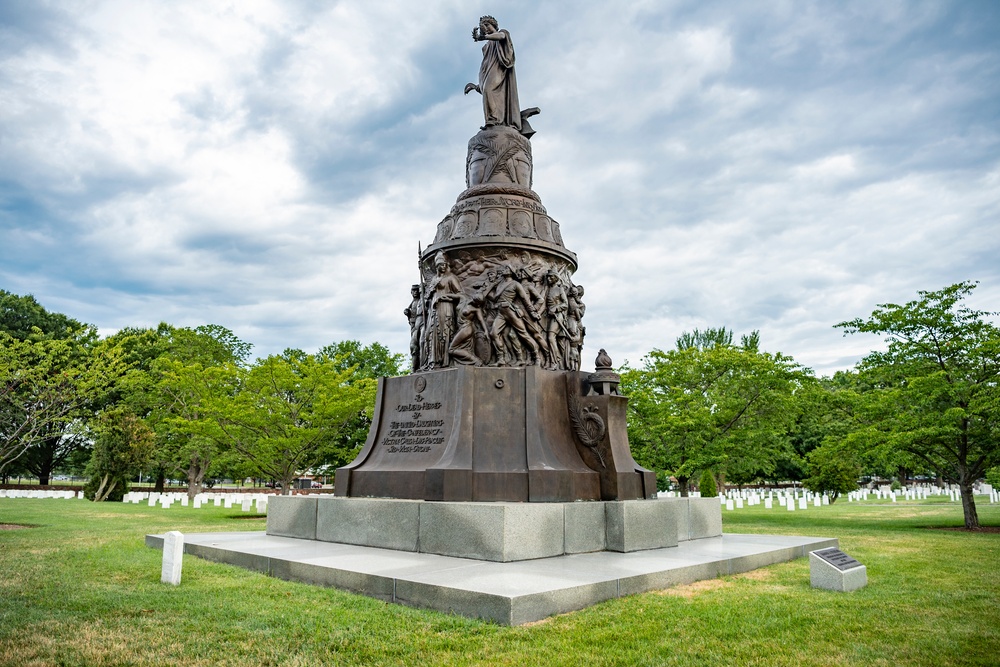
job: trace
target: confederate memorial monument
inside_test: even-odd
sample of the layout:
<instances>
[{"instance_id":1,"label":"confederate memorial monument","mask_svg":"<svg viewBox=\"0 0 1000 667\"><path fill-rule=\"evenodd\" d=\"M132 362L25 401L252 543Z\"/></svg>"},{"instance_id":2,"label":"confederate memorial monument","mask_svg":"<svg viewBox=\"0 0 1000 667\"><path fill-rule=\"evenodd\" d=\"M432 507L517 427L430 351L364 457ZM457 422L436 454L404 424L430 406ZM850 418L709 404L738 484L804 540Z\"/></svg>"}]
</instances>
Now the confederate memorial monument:
<instances>
[{"instance_id":1,"label":"confederate memorial monument","mask_svg":"<svg viewBox=\"0 0 1000 667\"><path fill-rule=\"evenodd\" d=\"M637 465L629 451L625 423L627 399L619 395L610 357L601 349L595 373L580 372L584 334L584 287L573 282L578 259L564 244L559 223L548 214L533 186L532 129L527 119L539 113L539 108L520 109L512 39L492 16L484 16L471 35L484 46L478 82L465 85L465 94L475 91L482 95L484 125L468 142L464 191L436 228L432 242L418 254L419 283L410 287L411 302L404 312L409 322L412 375L385 379L379 385L374 420L367 443L355 461L337 471L335 489L338 496L457 501L519 501L542 502L655 498L655 475Z\"/></svg>"},{"instance_id":2,"label":"confederate memorial monument","mask_svg":"<svg viewBox=\"0 0 1000 667\"><path fill-rule=\"evenodd\" d=\"M520 108L511 35L487 15L471 35L484 46L478 82L465 85L465 92L482 94L484 124L468 142L464 190L433 232L433 242L418 251L417 278L404 311L410 326L411 375L380 379L369 437L355 461L337 470L334 495L275 496L268 506L267 532L186 534L184 552L265 572L273 576L348 589L393 602L442 610L514 625L581 608L606 599L747 570L837 545L836 539L723 535L719 498L656 498L655 475L632 460L626 430L626 398L620 395L610 356L601 348L593 372L581 371L585 309L583 287L574 282L577 256L565 247L560 228L533 189L530 118L540 110ZM166 538L151 534L146 543L162 548Z\"/></svg>"}]
</instances>

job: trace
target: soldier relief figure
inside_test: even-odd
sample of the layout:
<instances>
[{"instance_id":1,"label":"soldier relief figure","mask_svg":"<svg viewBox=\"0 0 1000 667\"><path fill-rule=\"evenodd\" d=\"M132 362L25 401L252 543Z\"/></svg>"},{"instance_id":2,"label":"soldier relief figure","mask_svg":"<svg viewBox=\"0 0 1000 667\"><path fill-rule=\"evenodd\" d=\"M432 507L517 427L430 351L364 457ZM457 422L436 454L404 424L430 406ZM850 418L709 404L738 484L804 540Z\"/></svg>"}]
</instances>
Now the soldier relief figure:
<instances>
[{"instance_id":1,"label":"soldier relief figure","mask_svg":"<svg viewBox=\"0 0 1000 667\"><path fill-rule=\"evenodd\" d=\"M581 299L583 288L562 277L556 269L537 260L527 263L524 255L509 257L502 251L497 255L471 258L464 250L452 261L444 251L438 251L433 260L434 271L424 279L424 284L411 287L411 303L404 311L409 321L411 334L410 347L413 371L447 368L457 365L492 366L515 366L538 365L550 370L579 370L584 329L581 322L585 307Z\"/></svg>"}]
</instances>

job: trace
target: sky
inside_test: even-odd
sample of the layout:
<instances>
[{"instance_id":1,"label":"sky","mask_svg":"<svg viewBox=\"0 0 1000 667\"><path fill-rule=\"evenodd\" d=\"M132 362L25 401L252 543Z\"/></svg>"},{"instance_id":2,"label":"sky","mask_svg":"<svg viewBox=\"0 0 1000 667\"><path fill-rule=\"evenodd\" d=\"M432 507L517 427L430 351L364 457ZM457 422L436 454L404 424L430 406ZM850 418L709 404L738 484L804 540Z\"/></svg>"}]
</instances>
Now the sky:
<instances>
[{"instance_id":1,"label":"sky","mask_svg":"<svg viewBox=\"0 0 1000 667\"><path fill-rule=\"evenodd\" d=\"M479 95L463 96L464 84L477 79L482 47L470 35L481 14L493 14L514 42L520 104L542 108L533 120L534 187L580 264L573 281L587 288L585 366L604 347L617 365L672 346L684 330L724 326L740 334L759 329L764 350L782 352L822 375L849 367L881 342L868 334L845 335L833 325L963 280L980 281L968 305L1000 311L1000 4L992 0L689 2L484 2L469 0L379 1L7 1L0 3L0 289L33 296L47 308L96 325L104 336L122 327L225 325L263 357L290 347L311 351L344 339L383 343L396 352L407 352L409 287L416 281L418 243L426 247L463 188L467 141L483 122Z\"/></svg>"}]
</instances>

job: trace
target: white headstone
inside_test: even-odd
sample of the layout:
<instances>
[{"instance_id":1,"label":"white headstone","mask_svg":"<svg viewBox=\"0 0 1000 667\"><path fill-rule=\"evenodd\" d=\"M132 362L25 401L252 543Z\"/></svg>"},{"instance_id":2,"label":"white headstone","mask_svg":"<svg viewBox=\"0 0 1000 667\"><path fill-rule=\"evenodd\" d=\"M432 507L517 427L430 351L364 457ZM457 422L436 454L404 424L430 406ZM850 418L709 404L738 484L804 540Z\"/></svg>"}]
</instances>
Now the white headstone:
<instances>
[{"instance_id":1,"label":"white headstone","mask_svg":"<svg viewBox=\"0 0 1000 667\"><path fill-rule=\"evenodd\" d=\"M735 506L734 507L734 502L732 499L728 499L725 504L727 510L734 510Z\"/></svg>"},{"instance_id":2,"label":"white headstone","mask_svg":"<svg viewBox=\"0 0 1000 667\"><path fill-rule=\"evenodd\" d=\"M189 506L189 499L187 495L186 494L181 497L180 501L181 507L185 507Z\"/></svg>"},{"instance_id":3,"label":"white headstone","mask_svg":"<svg viewBox=\"0 0 1000 667\"><path fill-rule=\"evenodd\" d=\"M161 582L176 585L180 585L181 577L182 563L184 542L183 535L178 531L172 531L164 534L163 547L163 556L161 572Z\"/></svg>"},{"instance_id":4,"label":"white headstone","mask_svg":"<svg viewBox=\"0 0 1000 667\"><path fill-rule=\"evenodd\" d=\"M739 509L743 509L744 505L744 501L743 498L738 497L736 500L736 508Z\"/></svg>"},{"instance_id":5,"label":"white headstone","mask_svg":"<svg viewBox=\"0 0 1000 667\"><path fill-rule=\"evenodd\" d=\"M768 497L764 499L764 503L765 509L772 509L773 504L772 497Z\"/></svg>"},{"instance_id":6,"label":"white headstone","mask_svg":"<svg viewBox=\"0 0 1000 667\"><path fill-rule=\"evenodd\" d=\"M251 497L244 497L241 504L241 508L243 512L247 512L251 511L252 501Z\"/></svg>"},{"instance_id":7,"label":"white headstone","mask_svg":"<svg viewBox=\"0 0 1000 667\"><path fill-rule=\"evenodd\" d=\"M807 509L808 503L807 499L804 497L800 498L799 499L799 509L803 509L801 510Z\"/></svg>"},{"instance_id":8,"label":"white headstone","mask_svg":"<svg viewBox=\"0 0 1000 667\"><path fill-rule=\"evenodd\" d=\"M785 504L788 511L794 511L795 509L795 501L789 498Z\"/></svg>"},{"instance_id":9,"label":"white headstone","mask_svg":"<svg viewBox=\"0 0 1000 667\"><path fill-rule=\"evenodd\" d=\"M202 499L200 496L196 496L193 502L193 508L196 509L200 509L202 505Z\"/></svg>"},{"instance_id":10,"label":"white headstone","mask_svg":"<svg viewBox=\"0 0 1000 667\"><path fill-rule=\"evenodd\" d=\"M218 507L222 505L222 500L219 496L214 499L214 507Z\"/></svg>"}]
</instances>

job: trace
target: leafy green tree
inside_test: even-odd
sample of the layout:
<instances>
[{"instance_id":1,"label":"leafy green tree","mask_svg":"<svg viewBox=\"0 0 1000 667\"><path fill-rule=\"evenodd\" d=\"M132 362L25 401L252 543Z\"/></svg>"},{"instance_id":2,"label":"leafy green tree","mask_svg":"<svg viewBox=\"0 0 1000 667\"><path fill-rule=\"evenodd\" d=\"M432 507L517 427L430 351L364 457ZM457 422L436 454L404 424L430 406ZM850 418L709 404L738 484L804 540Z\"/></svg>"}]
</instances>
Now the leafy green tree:
<instances>
[{"instance_id":1,"label":"leafy green tree","mask_svg":"<svg viewBox=\"0 0 1000 667\"><path fill-rule=\"evenodd\" d=\"M807 468L809 475L802 482L804 487L816 493L826 493L830 498L831 505L840 495L858 489L857 481L861 473L861 467L854 455L847 447L830 444L825 444L810 451L807 456Z\"/></svg>"},{"instance_id":2,"label":"leafy green tree","mask_svg":"<svg viewBox=\"0 0 1000 667\"><path fill-rule=\"evenodd\" d=\"M919 291L919 298L902 305L881 303L868 319L860 318L838 324L847 333L870 333L884 336L888 349L870 353L858 366L873 387L867 409L871 426L854 433L852 438L869 446L905 453L919 460L961 489L965 527L973 531L979 527L972 486L989 467L1000 464L1000 329L986 319L996 314L970 309L961 303L974 289L977 283L961 282L937 291Z\"/></svg>"},{"instance_id":3,"label":"leafy green tree","mask_svg":"<svg viewBox=\"0 0 1000 667\"><path fill-rule=\"evenodd\" d=\"M699 490L702 497L716 497L718 494L715 478L710 469L705 469L702 473L699 483Z\"/></svg>"},{"instance_id":4,"label":"leafy green tree","mask_svg":"<svg viewBox=\"0 0 1000 667\"><path fill-rule=\"evenodd\" d=\"M637 461L655 470L664 470L677 479L683 496L688 494L688 482L696 471L712 467L737 480L748 480L774 472L776 462L788 449L788 432L794 415L793 394L807 376L805 370L784 355L761 352L757 333L742 337L741 345L733 345L731 334L722 328L680 336L676 349L665 352L656 349L646 357L642 369L623 369L621 387L629 397L629 435Z\"/></svg>"},{"instance_id":5,"label":"leafy green tree","mask_svg":"<svg viewBox=\"0 0 1000 667\"><path fill-rule=\"evenodd\" d=\"M203 490L204 481L228 446L218 427L217 416L212 407L233 398L236 393L242 366L250 352L251 345L242 341L229 330L218 325L201 326L193 329L171 327L160 324L159 332L165 343L162 351L149 365L148 376L152 383L148 388L152 403L148 416L156 431L158 445L155 460L159 469L174 476L186 478L188 486L187 494L192 498Z\"/></svg>"},{"instance_id":6,"label":"leafy green tree","mask_svg":"<svg viewBox=\"0 0 1000 667\"><path fill-rule=\"evenodd\" d=\"M373 403L376 383L373 379L355 377L353 366L344 367L342 358L307 354L293 349L282 354L260 359L250 368L240 372L239 389L232 397L216 397L211 403L210 413L218 428L217 436L250 462L262 477L281 481L285 494L290 491L292 481L298 473L315 465L337 447L343 430L348 427L360 412Z\"/></svg>"},{"instance_id":7,"label":"leafy green tree","mask_svg":"<svg viewBox=\"0 0 1000 667\"><path fill-rule=\"evenodd\" d=\"M96 354L97 329L59 313L49 312L31 296L19 296L0 289L0 443L0 475L16 460L24 472L37 476L41 484L47 484L53 470L67 461L74 451L85 446L87 441L79 436L81 422L99 409L100 392L95 390L102 384L89 369L92 365L103 366L101 372L115 374L107 362L114 360Z\"/></svg>"},{"instance_id":8,"label":"leafy green tree","mask_svg":"<svg viewBox=\"0 0 1000 667\"><path fill-rule=\"evenodd\" d=\"M48 311L30 295L20 296L0 289L0 330L18 340L39 339L68 339L76 337L80 331L88 329L86 325L63 314ZM96 338L96 331L92 331L93 337Z\"/></svg>"},{"instance_id":9,"label":"leafy green tree","mask_svg":"<svg viewBox=\"0 0 1000 667\"><path fill-rule=\"evenodd\" d=\"M335 367L343 371L351 371L351 383L363 380L377 380L382 377L394 377L409 373L409 364L405 356L398 353L394 354L385 346L377 342L365 346L354 339L331 344L320 350L320 355L333 360ZM326 450L326 454L320 462L325 469L332 469L345 465L354 459L366 441L373 419L374 403L365 406L340 432L337 446Z\"/></svg>"},{"instance_id":10,"label":"leafy green tree","mask_svg":"<svg viewBox=\"0 0 1000 667\"><path fill-rule=\"evenodd\" d=\"M119 408L112 408L101 413L94 426L94 448L87 470L90 480L85 487L85 495L96 502L108 500L121 500L127 490L129 477L137 471L153 451L153 433L143 420L127 411Z\"/></svg>"},{"instance_id":11,"label":"leafy green tree","mask_svg":"<svg viewBox=\"0 0 1000 667\"><path fill-rule=\"evenodd\" d=\"M41 334L34 338L20 340L0 331L0 472L31 449L36 459L32 467L45 484L52 469L67 458L81 443L75 425L92 415L94 407L109 387L123 371L121 359L112 353L96 356L79 339L53 339Z\"/></svg>"}]
</instances>

